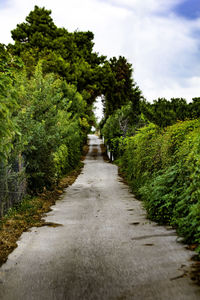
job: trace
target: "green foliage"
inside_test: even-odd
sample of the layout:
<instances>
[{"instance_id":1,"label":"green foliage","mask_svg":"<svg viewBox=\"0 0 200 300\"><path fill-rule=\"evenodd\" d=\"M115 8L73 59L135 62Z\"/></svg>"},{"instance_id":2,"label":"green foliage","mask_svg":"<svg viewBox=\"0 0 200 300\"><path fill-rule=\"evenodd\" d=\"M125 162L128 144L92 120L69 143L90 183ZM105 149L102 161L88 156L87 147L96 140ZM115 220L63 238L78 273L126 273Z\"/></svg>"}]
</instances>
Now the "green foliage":
<instances>
[{"instance_id":1,"label":"green foliage","mask_svg":"<svg viewBox=\"0 0 200 300\"><path fill-rule=\"evenodd\" d=\"M192 121L178 122L173 126L171 126L167 128L161 141L161 154L160 152L162 163L162 167L164 168L171 165L175 164L178 160L178 159L177 155L180 150L180 148L182 144L186 138L187 134L192 132L195 128L199 127L200 124L198 120L190 120Z\"/></svg>"},{"instance_id":2,"label":"green foliage","mask_svg":"<svg viewBox=\"0 0 200 300\"><path fill-rule=\"evenodd\" d=\"M148 217L152 219L161 224L171 223L172 217L173 219L174 208L176 204L179 195L180 189L179 185L180 183L178 179L179 173L179 167L176 165L170 167L163 172L158 172L154 174L153 179L149 180L147 179L145 184L139 189L139 193L145 201L145 206L148 213Z\"/></svg>"},{"instance_id":3,"label":"green foliage","mask_svg":"<svg viewBox=\"0 0 200 300\"><path fill-rule=\"evenodd\" d=\"M158 126L151 124L139 130L135 136L123 139L123 142L119 142L117 146L121 156L118 162L126 176L134 192L144 200L148 215L152 219L162 224L170 224L176 227L179 234L184 237L186 242L200 245L200 182L199 178L200 174L200 120L190 120L192 121L179 122L162 130ZM200 252L200 246L196 250Z\"/></svg>"},{"instance_id":4,"label":"green foliage","mask_svg":"<svg viewBox=\"0 0 200 300\"><path fill-rule=\"evenodd\" d=\"M26 73L17 75L16 83L14 87L17 97L19 110L14 120L20 132L20 136L14 140L15 149L12 154L14 156L21 152L26 162L26 173L28 177L28 186L30 191L39 191L45 186L50 189L64 173L69 171L76 166L80 158L81 152L81 147L88 131L83 131L78 119L85 115L84 110L86 105L81 95L77 93L75 87L67 84L62 80L53 74L48 74L44 76L42 70L42 61L36 68L34 76L30 80L26 77Z\"/></svg>"},{"instance_id":5,"label":"green foliage","mask_svg":"<svg viewBox=\"0 0 200 300\"><path fill-rule=\"evenodd\" d=\"M68 153L68 149L66 145L64 144L63 143L53 155L54 157L55 170L56 174L55 174L57 178L60 178L63 174L68 173L66 172L70 169L69 162Z\"/></svg>"},{"instance_id":6,"label":"green foliage","mask_svg":"<svg viewBox=\"0 0 200 300\"><path fill-rule=\"evenodd\" d=\"M110 95L110 80L114 80L116 91L114 98L120 100L116 107L120 109L123 103L128 105L118 112L122 117L119 129L126 133L122 127L128 122L130 128L138 112L132 110L133 105L138 106L140 92L131 79L132 68L125 58L113 59L106 63L106 57L100 56L94 52L94 36L91 31L81 32L77 31L70 33L64 28L58 28L51 17L51 11L35 6L34 10L30 12L23 23L19 24L12 32L14 43L7 46L0 45L0 146L0 162L4 172L8 167L11 173L22 171L26 178L25 184L28 188L28 192L33 193L41 192L44 187L51 189L63 174L75 168L80 158L82 146L86 139L91 127L95 125L96 121L92 109L96 97L105 93ZM8 191L8 179L4 176L3 183ZM10 206L12 201L5 199Z\"/></svg>"},{"instance_id":7,"label":"green foliage","mask_svg":"<svg viewBox=\"0 0 200 300\"><path fill-rule=\"evenodd\" d=\"M17 131L15 124L13 121L12 116L18 107L17 102L15 91L11 88L14 82L14 78L15 68L21 67L21 62L14 57L11 56L7 51L4 45L0 44L0 162L6 159L12 148L12 138L16 135Z\"/></svg>"},{"instance_id":8,"label":"green foliage","mask_svg":"<svg viewBox=\"0 0 200 300\"><path fill-rule=\"evenodd\" d=\"M200 118L200 98L193 98L191 103L188 104L189 116L189 118L194 119Z\"/></svg>"},{"instance_id":9,"label":"green foliage","mask_svg":"<svg viewBox=\"0 0 200 300\"><path fill-rule=\"evenodd\" d=\"M104 97L105 95L104 107L105 115L106 119L111 115L118 109L130 102L131 102L132 106L132 119L135 119L139 113L139 102L141 98L141 92L134 82L132 78L132 72L133 72L131 64L127 62L126 58L120 56L119 58L113 57L110 61L105 64L103 69L106 74L103 81L104 89Z\"/></svg>"},{"instance_id":10,"label":"green foliage","mask_svg":"<svg viewBox=\"0 0 200 300\"><path fill-rule=\"evenodd\" d=\"M125 137L134 135L136 131L137 130L144 125L141 116L137 116L137 118L138 119L132 117L132 104L133 103L129 102L127 104L118 109L104 121L103 121L101 132L105 139L106 145L107 143L110 147L113 142L112 140L121 136ZM137 119L137 123L136 122Z\"/></svg>"},{"instance_id":11,"label":"green foliage","mask_svg":"<svg viewBox=\"0 0 200 300\"><path fill-rule=\"evenodd\" d=\"M0 44L0 163L2 176L7 198L9 186L9 182L4 174L22 174L22 179L19 183L17 189L23 188L28 184L29 193L41 192L44 187L51 189L64 174L75 168L80 159L82 146L95 120L92 110L93 104L97 96L103 95L105 117L100 126L102 134L126 176L133 190L144 199L149 217L160 223L168 223L174 225L188 243L200 244L200 122L195 119L200 117L200 98L194 98L192 102L187 104L185 99L174 98L169 101L164 98L156 100L151 104L144 100L139 89L132 78L132 67L124 57L114 58L106 61L104 56L100 56L93 51L93 42L94 36L92 32L78 32L70 33L64 28L58 28L54 23L51 17L51 11L35 6L34 10L28 15L24 23L18 24L16 29L11 32L15 44L6 46ZM21 208L31 210L31 202L22 202ZM9 208L10 202L5 198L0 205ZM200 254L200 245L197 250Z\"/></svg>"},{"instance_id":12,"label":"green foliage","mask_svg":"<svg viewBox=\"0 0 200 300\"><path fill-rule=\"evenodd\" d=\"M159 139L161 133L159 127L153 124L149 124L149 126L141 128L135 136L126 138L126 145L124 153L120 160L120 164L122 167L122 169L126 171L128 180L130 183L133 190L135 191L152 175L154 171L158 170L160 166L160 146Z\"/></svg>"},{"instance_id":13,"label":"green foliage","mask_svg":"<svg viewBox=\"0 0 200 300\"><path fill-rule=\"evenodd\" d=\"M195 119L200 117L200 98L194 98L192 102L188 104L185 99L181 98L172 98L170 101L164 98L159 98L158 100L154 100L153 103L149 103L145 100L141 101L140 106L140 108L146 118L151 122L157 125L162 128L175 124L178 121L184 121L190 119Z\"/></svg>"},{"instance_id":14,"label":"green foliage","mask_svg":"<svg viewBox=\"0 0 200 300\"><path fill-rule=\"evenodd\" d=\"M79 92L87 91L89 95L87 100L88 104L92 104L97 96L101 94L100 76L101 74L101 64L105 62L105 57L93 52L94 43L93 42L94 36L92 32L83 32L75 31L74 33L70 33L64 28L58 28L54 23L51 17L51 11L35 6L34 10L29 13L25 22L18 24L16 29L12 30L12 37L15 42L14 45L8 45L11 52L18 55L23 59L28 75L32 77L35 67L40 59L44 60L42 65L44 73L49 73L53 72L58 74L68 82L76 86Z\"/></svg>"}]
</instances>

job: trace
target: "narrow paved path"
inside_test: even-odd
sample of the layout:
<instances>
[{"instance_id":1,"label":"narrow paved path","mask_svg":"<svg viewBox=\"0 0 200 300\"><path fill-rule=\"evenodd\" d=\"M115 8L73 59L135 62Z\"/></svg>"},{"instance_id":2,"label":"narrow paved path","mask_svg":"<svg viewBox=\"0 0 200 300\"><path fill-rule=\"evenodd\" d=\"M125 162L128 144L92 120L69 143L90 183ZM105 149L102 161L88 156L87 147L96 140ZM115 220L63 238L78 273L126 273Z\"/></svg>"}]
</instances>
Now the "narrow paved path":
<instances>
[{"instance_id":1,"label":"narrow paved path","mask_svg":"<svg viewBox=\"0 0 200 300\"><path fill-rule=\"evenodd\" d=\"M29 232L23 234L18 244L18 248L10 255L8 261L0 270L0 299L26 300L37 299L97 300L117 299L158 300L182 300L187 299L193 300L200 299L200 289L194 285L187 274L192 253L186 250L183 245L177 242L175 232L167 229L147 220L141 203L135 199L130 193L127 186L121 181L117 174L117 166L104 162L100 154L100 141L96 136L90 135L90 150L85 162L85 166L81 174L73 185L67 189L65 194L57 203L47 217L47 221L58 223L63 225L55 228L50 227L34 228Z\"/></svg>"}]
</instances>

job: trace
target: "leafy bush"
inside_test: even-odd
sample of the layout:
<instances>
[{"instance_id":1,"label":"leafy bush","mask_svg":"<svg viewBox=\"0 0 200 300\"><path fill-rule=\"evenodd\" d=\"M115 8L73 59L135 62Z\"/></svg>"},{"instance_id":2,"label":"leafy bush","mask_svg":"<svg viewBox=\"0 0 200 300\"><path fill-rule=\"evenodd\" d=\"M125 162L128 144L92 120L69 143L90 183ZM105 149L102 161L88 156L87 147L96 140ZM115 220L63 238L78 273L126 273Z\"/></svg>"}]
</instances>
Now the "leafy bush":
<instances>
[{"instance_id":1,"label":"leafy bush","mask_svg":"<svg viewBox=\"0 0 200 300\"><path fill-rule=\"evenodd\" d=\"M177 159L181 159L180 154L178 158L177 155L181 146L185 139L187 139L187 134L190 133L196 128L200 126L200 122L197 120L191 120L189 121L179 122L172 126L166 128L161 143L161 152L162 168L175 164L177 161Z\"/></svg>"},{"instance_id":2,"label":"leafy bush","mask_svg":"<svg viewBox=\"0 0 200 300\"><path fill-rule=\"evenodd\" d=\"M179 176L179 169L177 165L170 167L163 172L159 172L155 174L154 178L146 182L139 190L140 194L145 201L145 205L149 218L154 220L161 224L170 223L173 217L173 211L177 201L180 191L179 184L180 184L178 176Z\"/></svg>"},{"instance_id":3,"label":"leafy bush","mask_svg":"<svg viewBox=\"0 0 200 300\"><path fill-rule=\"evenodd\" d=\"M0 105L2 101L0 116L3 120L0 130L0 157L3 159L5 167L12 162L16 161L18 157L23 157L25 164L25 170L29 192L34 193L42 190L43 187L52 188L57 182L60 177L75 167L80 159L82 146L86 139L90 126L87 122L88 118L86 114L86 102L73 85L69 85L55 74L48 74L44 75L42 71L42 61L38 63L35 71L34 76L29 79L25 71L17 72L13 72L12 78L5 78L6 82L3 81L3 77L0 78L0 83L4 84L4 89L1 90L0 99Z\"/></svg>"},{"instance_id":4,"label":"leafy bush","mask_svg":"<svg viewBox=\"0 0 200 300\"><path fill-rule=\"evenodd\" d=\"M54 161L56 173L56 177L59 178L70 169L69 165L68 150L67 146L64 144L62 144L54 154Z\"/></svg>"},{"instance_id":5,"label":"leafy bush","mask_svg":"<svg viewBox=\"0 0 200 300\"><path fill-rule=\"evenodd\" d=\"M79 122L80 115L84 113L85 104L81 95L77 93L73 86L67 86L63 81L53 74L48 74L44 76L41 69L41 64L39 64L36 69L34 77L29 80L26 78L26 74L19 79L16 88L18 95L20 110L16 116L16 120L21 136L18 142L21 151L25 158L27 164L26 168L26 172L28 176L28 186L31 191L39 191L45 186L50 189L63 174L75 167L80 158L81 152L81 148L86 132L82 131Z\"/></svg>"},{"instance_id":6,"label":"leafy bush","mask_svg":"<svg viewBox=\"0 0 200 300\"><path fill-rule=\"evenodd\" d=\"M188 103L185 99L181 98L173 98L170 100L168 100L164 98L157 98L159 99L153 101L153 103L150 103L145 100L141 101L140 104L140 108L143 113L148 120L162 128L172 125L179 121L185 121L189 119L196 119L200 117L200 111L199 106L200 102L200 98L196 98L192 99L192 102Z\"/></svg>"},{"instance_id":7,"label":"leafy bush","mask_svg":"<svg viewBox=\"0 0 200 300\"><path fill-rule=\"evenodd\" d=\"M12 117L13 112L18 108L16 99L16 95L12 88L14 81L13 77L14 75L14 69L12 65L15 61L11 56L7 54L5 48L0 43L0 163L6 160L13 146L12 143L12 139L15 135L17 133L17 129L13 120ZM11 63L12 60L12 64Z\"/></svg>"},{"instance_id":8,"label":"leafy bush","mask_svg":"<svg viewBox=\"0 0 200 300\"><path fill-rule=\"evenodd\" d=\"M126 140L126 144L124 153L119 162L120 165L127 175L127 179L131 186L134 191L137 192L138 188L152 175L154 171L159 169L160 163L160 157L159 152L160 148L160 144L158 143L160 135L160 131L159 127L151 123L149 126L141 128L138 132L134 137L128 137L124 140ZM122 146L124 149L124 145L121 144L120 147Z\"/></svg>"},{"instance_id":9,"label":"leafy bush","mask_svg":"<svg viewBox=\"0 0 200 300\"><path fill-rule=\"evenodd\" d=\"M183 237L187 243L192 243L200 245L200 122L199 120L192 120L177 123L164 129L160 129L157 125L151 124L139 130L134 137L118 138L118 144L115 139L113 140L118 148L118 152L121 156L117 161L125 174L134 192L144 200L148 215L152 219L161 224L170 224L177 228L177 232ZM200 252L200 246L196 249Z\"/></svg>"}]
</instances>

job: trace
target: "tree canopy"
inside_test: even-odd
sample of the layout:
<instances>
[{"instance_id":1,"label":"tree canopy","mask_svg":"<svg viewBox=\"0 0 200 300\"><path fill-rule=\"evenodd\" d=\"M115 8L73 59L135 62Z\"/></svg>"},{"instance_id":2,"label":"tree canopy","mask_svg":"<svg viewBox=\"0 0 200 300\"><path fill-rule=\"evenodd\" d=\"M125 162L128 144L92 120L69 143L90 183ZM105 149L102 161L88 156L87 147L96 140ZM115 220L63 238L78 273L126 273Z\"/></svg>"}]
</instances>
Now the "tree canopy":
<instances>
[{"instance_id":1,"label":"tree canopy","mask_svg":"<svg viewBox=\"0 0 200 300\"><path fill-rule=\"evenodd\" d=\"M63 77L69 83L74 84L79 92L87 91L88 97L88 103L92 104L97 96L101 94L99 80L100 65L105 61L106 56L101 56L93 51L94 42L93 41L94 37L93 33L89 31L85 32L76 31L73 33L68 32L65 28L60 28L55 25L51 17L51 10L48 10L35 6L34 10L26 17L26 21L17 25L16 29L12 30L12 37L14 41L14 45L9 44L9 49L14 55L18 55L22 58L28 72L29 76L33 75L35 66L36 66L39 60L43 59L43 71L46 73L53 72Z\"/></svg>"},{"instance_id":2,"label":"tree canopy","mask_svg":"<svg viewBox=\"0 0 200 300\"><path fill-rule=\"evenodd\" d=\"M105 97L104 108L106 118L118 109L119 109L124 105L130 102L132 103L133 117L139 113L139 104L141 97L141 92L136 84L133 79L132 75L133 71L132 66L126 59L125 57L119 56L119 58L113 57L106 63L104 67L106 71L107 75L104 79L104 93Z\"/></svg>"}]
</instances>

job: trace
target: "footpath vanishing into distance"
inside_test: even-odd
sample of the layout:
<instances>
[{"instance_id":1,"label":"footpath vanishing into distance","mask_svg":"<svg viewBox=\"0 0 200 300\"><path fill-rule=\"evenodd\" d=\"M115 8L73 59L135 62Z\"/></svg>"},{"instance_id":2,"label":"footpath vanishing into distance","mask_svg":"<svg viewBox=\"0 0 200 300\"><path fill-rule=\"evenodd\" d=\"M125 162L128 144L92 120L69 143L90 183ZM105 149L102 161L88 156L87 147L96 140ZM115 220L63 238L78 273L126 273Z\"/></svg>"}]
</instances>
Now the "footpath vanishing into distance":
<instances>
[{"instance_id":1,"label":"footpath vanishing into distance","mask_svg":"<svg viewBox=\"0 0 200 300\"><path fill-rule=\"evenodd\" d=\"M24 233L18 242L18 246L9 257L7 262L0 269L0 300L38 300L42 299L49 300L53 299L82 300L105 300L109 299L122 300L126 299L149 300L193 300L200 299L200 287L196 286L190 278L189 273L193 253L185 249L185 246L177 242L177 237L174 231L158 225L146 219L144 210L141 202L137 201L129 191L128 187L119 179L117 167L104 161L101 155L100 146L101 141L95 135L90 135L90 149L85 161L84 169L72 186L68 187L61 198L47 215L46 221L61 224L56 227L50 227L32 228L30 232Z\"/></svg>"}]
</instances>

